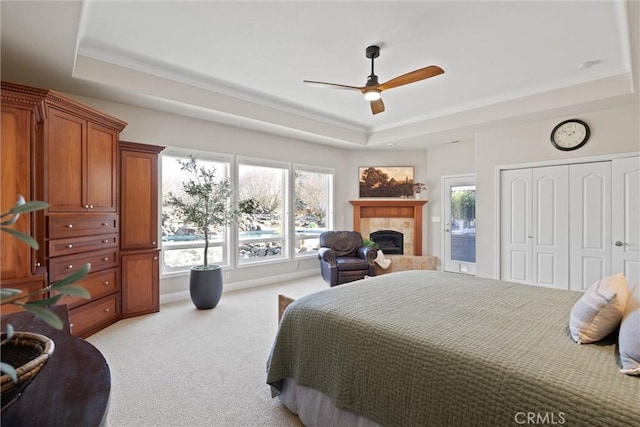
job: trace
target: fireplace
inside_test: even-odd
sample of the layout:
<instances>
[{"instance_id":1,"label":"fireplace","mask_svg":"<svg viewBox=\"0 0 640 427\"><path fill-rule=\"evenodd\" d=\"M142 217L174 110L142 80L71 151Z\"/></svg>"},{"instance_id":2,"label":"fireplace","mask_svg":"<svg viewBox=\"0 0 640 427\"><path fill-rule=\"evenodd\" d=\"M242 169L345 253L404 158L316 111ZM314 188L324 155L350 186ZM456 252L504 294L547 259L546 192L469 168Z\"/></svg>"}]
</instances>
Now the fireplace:
<instances>
[{"instance_id":1,"label":"fireplace","mask_svg":"<svg viewBox=\"0 0 640 427\"><path fill-rule=\"evenodd\" d=\"M385 254L403 254L403 249L404 245L403 240L403 233L397 231L391 230L379 230L370 234L370 240L376 243L379 249Z\"/></svg>"},{"instance_id":2,"label":"fireplace","mask_svg":"<svg viewBox=\"0 0 640 427\"><path fill-rule=\"evenodd\" d=\"M422 256L422 223L423 217L422 208L428 201L424 200L397 198L399 199L373 200L369 199L351 200L350 203L353 207L353 229L361 233L363 237L368 236L375 231L382 230L396 230L403 233L403 255L409 255Z\"/></svg>"}]
</instances>

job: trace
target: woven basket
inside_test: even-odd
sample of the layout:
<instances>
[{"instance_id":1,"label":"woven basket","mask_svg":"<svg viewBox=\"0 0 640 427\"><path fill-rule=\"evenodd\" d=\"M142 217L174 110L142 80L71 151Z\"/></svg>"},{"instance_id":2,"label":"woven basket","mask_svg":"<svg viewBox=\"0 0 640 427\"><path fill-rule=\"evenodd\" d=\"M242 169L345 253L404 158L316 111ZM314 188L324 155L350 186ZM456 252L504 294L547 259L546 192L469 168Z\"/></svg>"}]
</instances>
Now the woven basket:
<instances>
[{"instance_id":1,"label":"woven basket","mask_svg":"<svg viewBox=\"0 0 640 427\"><path fill-rule=\"evenodd\" d=\"M18 382L14 383L9 376L5 374L0 377L2 407L2 411L17 398L27 386L30 382L41 370L53 352L55 347L53 341L49 338L40 334L25 332L15 332L11 340L5 341L6 334L2 333L2 339L3 343L0 350L1 357L1 361L10 365L15 368Z\"/></svg>"}]
</instances>

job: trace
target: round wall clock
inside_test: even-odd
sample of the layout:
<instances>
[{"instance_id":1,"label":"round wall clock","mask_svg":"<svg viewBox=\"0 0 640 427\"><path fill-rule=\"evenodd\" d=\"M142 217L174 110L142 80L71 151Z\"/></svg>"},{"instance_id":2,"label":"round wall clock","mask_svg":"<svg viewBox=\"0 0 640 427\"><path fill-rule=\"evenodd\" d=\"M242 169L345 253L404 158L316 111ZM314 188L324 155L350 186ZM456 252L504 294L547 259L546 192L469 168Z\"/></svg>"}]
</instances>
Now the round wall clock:
<instances>
[{"instance_id":1,"label":"round wall clock","mask_svg":"<svg viewBox=\"0 0 640 427\"><path fill-rule=\"evenodd\" d=\"M555 148L565 151L575 150L583 146L589 138L590 134L590 130L588 125L584 121L576 119L570 119L565 121L564 121L555 126L551 133L551 141Z\"/></svg>"}]
</instances>

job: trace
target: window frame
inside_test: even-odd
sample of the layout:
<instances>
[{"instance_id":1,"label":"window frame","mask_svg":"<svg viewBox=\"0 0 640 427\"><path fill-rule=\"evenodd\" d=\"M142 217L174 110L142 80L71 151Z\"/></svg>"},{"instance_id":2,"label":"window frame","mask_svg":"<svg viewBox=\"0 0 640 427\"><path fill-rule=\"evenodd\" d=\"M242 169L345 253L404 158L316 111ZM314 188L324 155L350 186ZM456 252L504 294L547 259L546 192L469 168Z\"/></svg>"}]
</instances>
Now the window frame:
<instances>
[{"instance_id":1,"label":"window frame","mask_svg":"<svg viewBox=\"0 0 640 427\"><path fill-rule=\"evenodd\" d=\"M327 202L327 208L325 224L326 231L334 230L334 217L335 169L307 164L293 163L291 170L291 194L290 199L292 202L290 219L291 223L291 231L293 229L291 246L292 250L292 259L298 260L317 257L317 250L301 252L296 252L295 249L297 246L298 240L302 240L296 230L295 221L296 181L296 171L324 174L329 175Z\"/></svg>"},{"instance_id":2,"label":"window frame","mask_svg":"<svg viewBox=\"0 0 640 427\"><path fill-rule=\"evenodd\" d=\"M236 268L245 268L260 265L282 262L287 262L291 260L290 251L290 222L289 218L291 210L290 207L290 184L291 163L287 162L244 156L237 156L235 164L235 189L234 194L236 206L239 206L240 182L240 170L242 165L279 169L283 172L281 176L282 182L283 211L281 219L282 236L278 237L263 237L251 239L240 239L240 229L235 223L233 234L235 240L232 247L235 251L235 264ZM239 248L241 243L252 243L273 242L276 241L281 242L281 251L279 255L268 257L257 257L257 259L252 259L240 258Z\"/></svg>"},{"instance_id":3,"label":"window frame","mask_svg":"<svg viewBox=\"0 0 640 427\"><path fill-rule=\"evenodd\" d=\"M167 148L161 153L160 162L160 180L159 191L160 209L158 209L159 220L159 224L162 224L162 219L164 203L163 193L164 194L163 180L164 173L163 162L166 157L179 158L187 158L192 154L199 160L226 164L226 177L232 177L234 172L234 155L204 151L179 148ZM183 275L190 272L192 266L183 266L166 268L164 260L167 253L175 250L192 249L204 250L204 241L201 243L183 243L170 248L165 247L165 242L162 238L162 227L159 227L159 242L161 242L160 261L160 274L162 278ZM209 240L209 250L216 247L222 247L222 252L223 262L215 264L220 266L225 269L233 266L230 255L231 233L232 226L224 226L222 242Z\"/></svg>"}]
</instances>

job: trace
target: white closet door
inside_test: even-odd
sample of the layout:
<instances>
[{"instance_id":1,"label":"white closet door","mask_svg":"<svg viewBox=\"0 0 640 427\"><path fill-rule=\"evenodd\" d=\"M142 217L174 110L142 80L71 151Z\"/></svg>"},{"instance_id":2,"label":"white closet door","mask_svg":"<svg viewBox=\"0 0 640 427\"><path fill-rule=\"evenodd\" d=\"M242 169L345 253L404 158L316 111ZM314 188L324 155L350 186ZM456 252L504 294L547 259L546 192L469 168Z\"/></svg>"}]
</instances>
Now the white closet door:
<instances>
[{"instance_id":1,"label":"white closet door","mask_svg":"<svg viewBox=\"0 0 640 427\"><path fill-rule=\"evenodd\" d=\"M501 172L501 252L501 280L530 284L531 282L531 199L531 189L532 173L531 169L519 169L515 170L505 170Z\"/></svg>"},{"instance_id":2,"label":"white closet door","mask_svg":"<svg viewBox=\"0 0 640 427\"><path fill-rule=\"evenodd\" d=\"M559 166L533 168L532 173L533 182L532 195L532 284L540 286L569 289L569 233L568 226L569 204L569 170L567 165Z\"/></svg>"},{"instance_id":3,"label":"white closet door","mask_svg":"<svg viewBox=\"0 0 640 427\"><path fill-rule=\"evenodd\" d=\"M570 258L570 290L584 290L597 280L610 275L611 269L611 161L569 165L570 185Z\"/></svg>"},{"instance_id":4,"label":"white closet door","mask_svg":"<svg viewBox=\"0 0 640 427\"><path fill-rule=\"evenodd\" d=\"M630 286L640 283L640 157L631 157L633 158L615 159L612 163L612 234L611 238L613 242L612 251L612 263L611 268L612 274L621 272L625 274Z\"/></svg>"}]
</instances>

